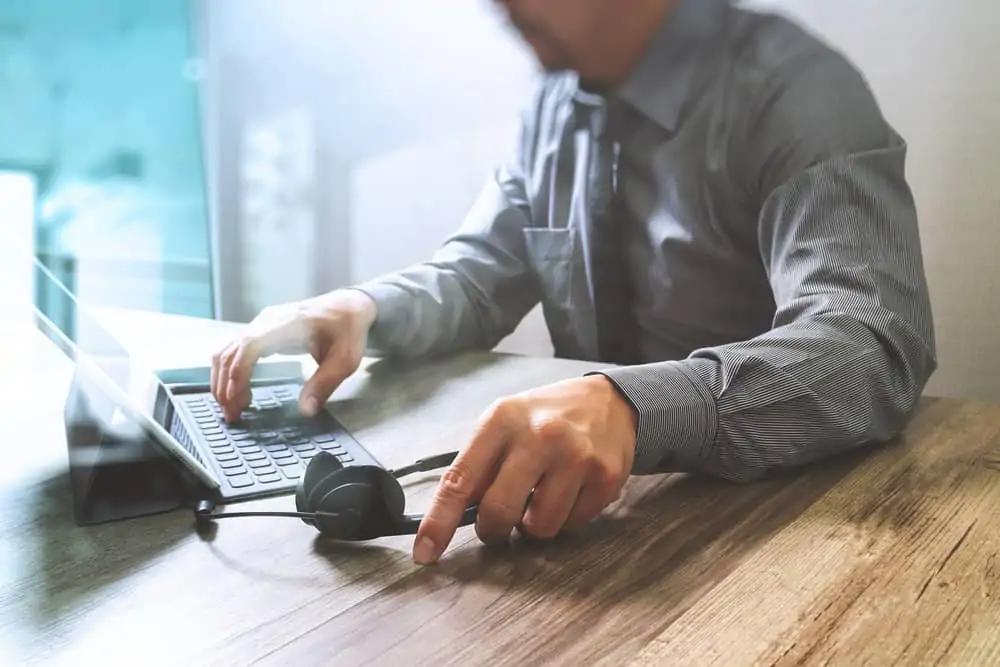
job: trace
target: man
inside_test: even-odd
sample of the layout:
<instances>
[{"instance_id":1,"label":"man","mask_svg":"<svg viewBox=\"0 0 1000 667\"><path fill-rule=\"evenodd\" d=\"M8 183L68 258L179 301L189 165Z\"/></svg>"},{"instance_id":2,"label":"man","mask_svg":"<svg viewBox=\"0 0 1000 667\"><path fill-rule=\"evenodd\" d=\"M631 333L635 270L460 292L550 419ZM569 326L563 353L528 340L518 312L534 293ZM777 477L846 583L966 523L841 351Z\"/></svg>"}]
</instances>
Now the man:
<instances>
[{"instance_id":1,"label":"man","mask_svg":"<svg viewBox=\"0 0 1000 667\"><path fill-rule=\"evenodd\" d=\"M725 0L510 0L501 4L548 73L524 115L517 157L487 185L460 230L427 262L352 288L263 312L243 337L215 356L214 392L232 417L249 402L245 382L260 355L309 349L320 365L304 391L302 410L314 413L341 381L356 370L365 350L396 357L424 357L494 347L541 301L557 355L594 360L594 373L499 400L484 416L474 436L448 470L415 540L414 557L420 563L436 562L453 536L462 508L480 500L477 533L483 541L505 540L515 526L542 539L583 525L615 499L628 476L686 470L744 482L898 435L907 423L936 364L934 335L914 204L904 176L905 143L887 123L861 75L840 55L785 19L734 8Z\"/></svg>"}]
</instances>

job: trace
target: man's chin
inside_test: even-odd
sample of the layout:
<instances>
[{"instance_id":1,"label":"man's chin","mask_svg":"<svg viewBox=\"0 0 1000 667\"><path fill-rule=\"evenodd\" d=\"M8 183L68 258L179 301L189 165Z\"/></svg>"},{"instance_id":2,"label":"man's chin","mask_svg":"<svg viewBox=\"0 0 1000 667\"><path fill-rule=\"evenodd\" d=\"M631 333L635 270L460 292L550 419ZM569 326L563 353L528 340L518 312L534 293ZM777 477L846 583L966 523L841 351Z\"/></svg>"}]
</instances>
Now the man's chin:
<instances>
[{"instance_id":1,"label":"man's chin","mask_svg":"<svg viewBox=\"0 0 1000 667\"><path fill-rule=\"evenodd\" d=\"M562 61L553 59L542 59L536 55L536 61L540 69L546 73L551 74L568 71L570 69L569 65Z\"/></svg>"},{"instance_id":2,"label":"man's chin","mask_svg":"<svg viewBox=\"0 0 1000 667\"><path fill-rule=\"evenodd\" d=\"M543 34L525 25L516 22L508 16L508 24L520 37L523 43L534 56L535 61L543 71L550 73L564 71L570 69L570 65L559 49L555 48Z\"/></svg>"},{"instance_id":3,"label":"man's chin","mask_svg":"<svg viewBox=\"0 0 1000 667\"><path fill-rule=\"evenodd\" d=\"M529 39L525 39L526 43L533 54L539 67L546 72L551 73L565 71L570 69L570 64L559 54L555 53L552 49L546 48L546 45L537 43Z\"/></svg>"}]
</instances>

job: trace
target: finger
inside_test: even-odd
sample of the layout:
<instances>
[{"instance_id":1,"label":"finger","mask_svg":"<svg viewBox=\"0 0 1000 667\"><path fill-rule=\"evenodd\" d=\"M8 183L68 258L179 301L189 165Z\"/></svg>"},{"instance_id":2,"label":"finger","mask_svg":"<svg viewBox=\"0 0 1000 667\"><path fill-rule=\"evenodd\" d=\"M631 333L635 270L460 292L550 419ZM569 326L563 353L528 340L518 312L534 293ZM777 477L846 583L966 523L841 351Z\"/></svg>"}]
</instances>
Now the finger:
<instances>
[{"instance_id":1,"label":"finger","mask_svg":"<svg viewBox=\"0 0 1000 667\"><path fill-rule=\"evenodd\" d=\"M234 369L239 364L245 364L246 343L241 341L232 345L222 356L222 360L219 377L220 396L218 400L223 409L224 415L227 421L231 422L238 419L242 410L249 405L248 387L239 386L233 379Z\"/></svg>"},{"instance_id":2,"label":"finger","mask_svg":"<svg viewBox=\"0 0 1000 667\"><path fill-rule=\"evenodd\" d=\"M257 343L251 340L238 346L229 359L226 369L224 394L227 402L225 408L228 419L236 419L243 410L248 407L252 399L252 394L250 390L250 382L254 367L261 355L260 349Z\"/></svg>"},{"instance_id":3,"label":"finger","mask_svg":"<svg viewBox=\"0 0 1000 667\"><path fill-rule=\"evenodd\" d=\"M545 461L539 458L535 450L512 443L511 452L504 461L494 481L487 490L479 507L476 525L477 536L485 543L499 543L507 540L515 526L523 519L529 496L545 472Z\"/></svg>"},{"instance_id":4,"label":"finger","mask_svg":"<svg viewBox=\"0 0 1000 667\"><path fill-rule=\"evenodd\" d=\"M216 352L212 356L212 360L210 368L210 372L209 389L213 397L217 402L219 395L217 389L219 372L219 368L221 361L221 350Z\"/></svg>"},{"instance_id":5,"label":"finger","mask_svg":"<svg viewBox=\"0 0 1000 667\"><path fill-rule=\"evenodd\" d=\"M321 341L317 338L313 338L310 342L309 347L309 353L318 366L320 365L328 354L330 346Z\"/></svg>"},{"instance_id":6,"label":"finger","mask_svg":"<svg viewBox=\"0 0 1000 667\"><path fill-rule=\"evenodd\" d=\"M234 422L240 419L243 411L249 407L253 399L252 391L248 385L239 390L231 387L227 391L227 407L224 408L224 413L228 422Z\"/></svg>"},{"instance_id":7,"label":"finger","mask_svg":"<svg viewBox=\"0 0 1000 667\"><path fill-rule=\"evenodd\" d=\"M224 380L229 357L232 353L233 343L217 353L217 361L213 366L214 373L211 378L213 395L219 404L224 407L225 403L225 382Z\"/></svg>"},{"instance_id":8,"label":"finger","mask_svg":"<svg viewBox=\"0 0 1000 667\"><path fill-rule=\"evenodd\" d=\"M228 421L232 421L232 410L229 405L228 394L228 384L229 368L237 349L238 344L234 343L227 348L221 355L220 365L217 380L217 401L223 409L224 416Z\"/></svg>"},{"instance_id":9,"label":"finger","mask_svg":"<svg viewBox=\"0 0 1000 667\"><path fill-rule=\"evenodd\" d=\"M569 471L558 470L554 473L545 476L536 486L530 503L523 519L524 532L533 537L540 539L550 539L556 537L566 523L573 508L576 504L583 482L582 475Z\"/></svg>"},{"instance_id":10,"label":"finger","mask_svg":"<svg viewBox=\"0 0 1000 667\"><path fill-rule=\"evenodd\" d=\"M488 486L487 475L494 470L506 447L509 427L503 413L505 409L496 407L482 424L467 446L459 454L440 480L432 504L419 525L414 544L413 556L416 563L427 564L436 562L450 542L465 510L472 503L478 500Z\"/></svg>"},{"instance_id":11,"label":"finger","mask_svg":"<svg viewBox=\"0 0 1000 667\"><path fill-rule=\"evenodd\" d=\"M275 352L277 347L281 345L283 333L281 330L274 330L261 335L247 337L236 343L224 354L220 380L221 394L226 403L223 407L228 422L239 418L241 411L248 407L252 399L250 384L254 367L261 358Z\"/></svg>"},{"instance_id":12,"label":"finger","mask_svg":"<svg viewBox=\"0 0 1000 667\"><path fill-rule=\"evenodd\" d=\"M333 353L324 358L313 374L304 384L300 393L300 409L304 415L311 417L315 415L329 399L332 394L357 368L345 354Z\"/></svg>"},{"instance_id":13,"label":"finger","mask_svg":"<svg viewBox=\"0 0 1000 667\"><path fill-rule=\"evenodd\" d=\"M605 484L585 483L582 487L574 505L564 525L564 531L575 532L581 530L601 513L607 505L614 501L614 494L610 494Z\"/></svg>"}]
</instances>

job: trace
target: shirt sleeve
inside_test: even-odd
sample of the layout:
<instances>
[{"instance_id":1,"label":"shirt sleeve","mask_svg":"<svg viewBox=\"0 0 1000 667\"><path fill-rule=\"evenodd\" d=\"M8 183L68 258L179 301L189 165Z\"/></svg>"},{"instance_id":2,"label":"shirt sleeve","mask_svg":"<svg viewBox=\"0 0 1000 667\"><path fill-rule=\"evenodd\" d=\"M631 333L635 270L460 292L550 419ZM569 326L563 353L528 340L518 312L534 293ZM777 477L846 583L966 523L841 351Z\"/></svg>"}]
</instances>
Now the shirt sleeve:
<instances>
[{"instance_id":1,"label":"shirt sleeve","mask_svg":"<svg viewBox=\"0 0 1000 667\"><path fill-rule=\"evenodd\" d=\"M368 355L402 358L433 357L473 349L492 349L514 330L540 298L526 259L524 228L529 224L530 214L525 176L532 152L537 128L537 109L544 91L540 88L521 116L515 154L510 161L502 165L481 191L457 232L449 237L428 261L353 286L373 299L377 307L377 316L368 337Z\"/></svg>"},{"instance_id":2,"label":"shirt sleeve","mask_svg":"<svg viewBox=\"0 0 1000 667\"><path fill-rule=\"evenodd\" d=\"M845 61L833 56L814 60L763 89L763 98L744 119L731 160L750 200L759 202L758 236L761 259L772 286L776 307L772 329L756 338L693 352L687 359L602 371L633 405L639 415L634 474L668 471L702 472L737 481L752 481L778 469L797 466L868 444L893 440L906 426L937 363L931 307L925 277L915 204L905 177L906 144L884 119L862 76Z\"/></svg>"}]
</instances>

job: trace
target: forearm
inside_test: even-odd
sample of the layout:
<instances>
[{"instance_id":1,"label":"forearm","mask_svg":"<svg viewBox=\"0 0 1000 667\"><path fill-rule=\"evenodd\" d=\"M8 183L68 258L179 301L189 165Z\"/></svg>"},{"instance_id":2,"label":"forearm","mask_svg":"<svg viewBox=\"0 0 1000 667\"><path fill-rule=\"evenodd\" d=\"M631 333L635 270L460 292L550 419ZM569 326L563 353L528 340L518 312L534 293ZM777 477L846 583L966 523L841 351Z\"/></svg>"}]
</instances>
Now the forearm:
<instances>
[{"instance_id":1,"label":"forearm","mask_svg":"<svg viewBox=\"0 0 1000 667\"><path fill-rule=\"evenodd\" d=\"M933 352L919 332L885 311L871 313L874 326L843 312L831 312L781 327L747 343L702 350L681 361L612 369L605 372L638 409L636 475L669 470L701 472L739 481L754 480L776 469L791 468L871 443L887 441L898 435L912 416L927 380L935 368Z\"/></svg>"},{"instance_id":2,"label":"forearm","mask_svg":"<svg viewBox=\"0 0 1000 667\"><path fill-rule=\"evenodd\" d=\"M526 222L523 211L511 196L509 184L497 181L484 189L461 231L449 239L429 261L358 285L353 288L368 294L376 305L377 316L369 334L369 351L374 355L411 358L446 354L468 349L491 349L513 330L538 299L532 279L523 259L522 235Z\"/></svg>"},{"instance_id":3,"label":"forearm","mask_svg":"<svg viewBox=\"0 0 1000 667\"><path fill-rule=\"evenodd\" d=\"M441 355L471 349L492 349L515 325L509 325L501 306L488 295L477 293L476 286L457 269L433 263L424 263L355 287L372 298L376 306L376 318L369 332L368 351L371 355L401 358L410 358Z\"/></svg>"}]
</instances>

